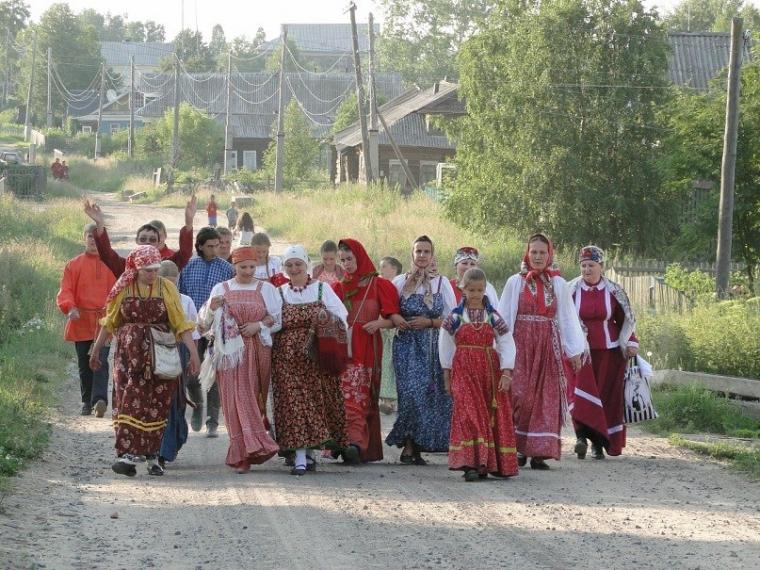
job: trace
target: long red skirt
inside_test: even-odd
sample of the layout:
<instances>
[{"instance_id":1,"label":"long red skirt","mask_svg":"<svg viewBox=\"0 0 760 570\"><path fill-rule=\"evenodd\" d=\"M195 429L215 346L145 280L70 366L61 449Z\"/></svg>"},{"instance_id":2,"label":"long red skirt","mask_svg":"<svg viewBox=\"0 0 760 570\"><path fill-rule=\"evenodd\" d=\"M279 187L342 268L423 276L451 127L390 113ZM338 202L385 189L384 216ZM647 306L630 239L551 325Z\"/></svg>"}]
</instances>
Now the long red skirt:
<instances>
[{"instance_id":1,"label":"long red skirt","mask_svg":"<svg viewBox=\"0 0 760 570\"><path fill-rule=\"evenodd\" d=\"M482 473L489 473L501 476L515 476L518 472L515 437L509 393L499 391L500 366L498 354L492 349L494 334L492 327L485 323L474 324L467 323L460 326L455 335L457 346L452 367L451 387L453 403L448 461L450 470L462 470L475 469Z\"/></svg>"}]
</instances>

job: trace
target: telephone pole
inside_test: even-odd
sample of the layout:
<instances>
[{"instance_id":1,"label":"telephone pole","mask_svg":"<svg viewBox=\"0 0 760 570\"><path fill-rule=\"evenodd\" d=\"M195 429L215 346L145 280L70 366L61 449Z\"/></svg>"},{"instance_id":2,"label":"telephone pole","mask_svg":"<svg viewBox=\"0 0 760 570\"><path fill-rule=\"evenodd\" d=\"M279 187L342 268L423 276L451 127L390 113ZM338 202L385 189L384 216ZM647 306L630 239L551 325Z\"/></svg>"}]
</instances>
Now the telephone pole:
<instances>
[{"instance_id":1,"label":"telephone pole","mask_svg":"<svg viewBox=\"0 0 760 570\"><path fill-rule=\"evenodd\" d=\"M135 94L134 85L135 80L134 59L134 55L130 55L130 81L129 104L129 114L130 112L129 121L128 146L128 156L133 159L134 153L134 119L135 103L134 98Z\"/></svg>"},{"instance_id":2,"label":"telephone pole","mask_svg":"<svg viewBox=\"0 0 760 570\"><path fill-rule=\"evenodd\" d=\"M101 148L101 135L100 133L102 121L102 114L105 92L105 72L104 63L101 63L101 77L99 95L98 117L95 135L95 150L94 155L95 161L99 157Z\"/></svg>"},{"instance_id":3,"label":"telephone pole","mask_svg":"<svg viewBox=\"0 0 760 570\"><path fill-rule=\"evenodd\" d=\"M372 178L379 181L379 142L376 92L375 73L376 69L375 54L374 18L371 12L368 17L369 37L369 115L370 116L368 138L369 136L369 147L370 164L372 168Z\"/></svg>"},{"instance_id":4,"label":"telephone pole","mask_svg":"<svg viewBox=\"0 0 760 570\"><path fill-rule=\"evenodd\" d=\"M232 65L231 52L228 52L227 79L226 107L225 118L224 158L223 167L223 172L225 176L227 175L231 165L229 164L231 147L230 149L230 116L231 94L232 89L231 76Z\"/></svg>"},{"instance_id":5,"label":"telephone pole","mask_svg":"<svg viewBox=\"0 0 760 570\"><path fill-rule=\"evenodd\" d=\"M25 117L24 140L28 142L31 137L31 110L33 91L33 85L36 57L36 41L37 35L36 30L33 33L32 61L27 97Z\"/></svg>"},{"instance_id":6,"label":"telephone pole","mask_svg":"<svg viewBox=\"0 0 760 570\"><path fill-rule=\"evenodd\" d=\"M5 79L3 91L3 98L2 103L4 108L7 106L10 80L10 60L11 38L10 29L6 28L6 42L5 65Z\"/></svg>"},{"instance_id":7,"label":"telephone pole","mask_svg":"<svg viewBox=\"0 0 760 570\"><path fill-rule=\"evenodd\" d=\"M280 65L279 88L278 121L277 139L276 144L275 184L274 186L275 192L279 192L283 190L284 182L284 147L285 139L284 124L285 102L285 92L284 88L285 78L285 64L287 45L287 28L283 24L281 35L281 60Z\"/></svg>"},{"instance_id":8,"label":"telephone pole","mask_svg":"<svg viewBox=\"0 0 760 570\"><path fill-rule=\"evenodd\" d=\"M52 104L51 95L52 97L51 86L51 70L52 48L48 46L47 51L47 96L46 119L46 124L47 128L52 128L53 121Z\"/></svg>"},{"instance_id":9,"label":"telephone pole","mask_svg":"<svg viewBox=\"0 0 760 570\"><path fill-rule=\"evenodd\" d=\"M734 191L739 113L740 79L743 37L742 32L743 19L739 18L732 18L732 24L726 112L723 153L721 169L721 182L718 238L717 242L716 291L718 298L725 298L728 292L730 272L732 241L732 230L734 199Z\"/></svg>"},{"instance_id":10,"label":"telephone pole","mask_svg":"<svg viewBox=\"0 0 760 570\"><path fill-rule=\"evenodd\" d=\"M360 125L362 138L362 154L364 158L364 165L365 177L367 184L373 181L373 173L369 150L369 137L366 116L364 109L364 88L362 80L361 65L359 50L358 35L355 12L357 7L353 1L349 6L352 33L355 75L358 111Z\"/></svg>"},{"instance_id":11,"label":"telephone pole","mask_svg":"<svg viewBox=\"0 0 760 570\"><path fill-rule=\"evenodd\" d=\"M180 101L180 90L179 59L175 52L174 73L174 106L173 127L172 150L172 158L171 165L167 179L167 193L173 190L174 176L174 172L177 166L179 158L179 123Z\"/></svg>"}]
</instances>

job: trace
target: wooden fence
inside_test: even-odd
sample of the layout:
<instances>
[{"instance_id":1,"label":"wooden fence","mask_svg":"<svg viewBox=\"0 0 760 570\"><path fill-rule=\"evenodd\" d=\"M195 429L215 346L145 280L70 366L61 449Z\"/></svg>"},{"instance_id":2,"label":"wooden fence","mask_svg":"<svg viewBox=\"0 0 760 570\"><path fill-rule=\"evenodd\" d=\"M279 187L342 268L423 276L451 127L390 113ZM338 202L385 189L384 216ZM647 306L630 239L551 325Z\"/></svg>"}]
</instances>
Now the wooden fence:
<instances>
[{"instance_id":1,"label":"wooden fence","mask_svg":"<svg viewBox=\"0 0 760 570\"><path fill-rule=\"evenodd\" d=\"M681 291L667 285L662 277L649 274L645 275L629 275L612 267L605 272L608 277L622 286L627 293L632 304L636 310L640 311L644 310L661 313L666 312L682 312L691 306L688 297Z\"/></svg>"},{"instance_id":2,"label":"wooden fence","mask_svg":"<svg viewBox=\"0 0 760 570\"><path fill-rule=\"evenodd\" d=\"M665 261L650 259L615 259L610 262L610 266L615 268L618 276L622 275L631 276L649 276L653 275L658 276L664 275L668 266L674 263ZM703 262L699 263L689 262L678 262L680 266L689 271L701 271L715 276L716 268L716 264L712 262ZM733 262L730 267L731 272L740 272L745 270L745 264Z\"/></svg>"}]
</instances>

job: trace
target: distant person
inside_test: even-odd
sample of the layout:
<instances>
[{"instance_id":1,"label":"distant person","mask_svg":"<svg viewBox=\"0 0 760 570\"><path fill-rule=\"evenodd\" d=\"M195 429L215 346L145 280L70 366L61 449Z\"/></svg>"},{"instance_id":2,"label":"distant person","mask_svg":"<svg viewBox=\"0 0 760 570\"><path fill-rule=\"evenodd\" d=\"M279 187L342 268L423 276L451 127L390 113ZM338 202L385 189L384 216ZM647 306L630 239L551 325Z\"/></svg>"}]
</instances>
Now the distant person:
<instances>
[{"instance_id":1,"label":"distant person","mask_svg":"<svg viewBox=\"0 0 760 570\"><path fill-rule=\"evenodd\" d=\"M383 340L382 376L380 390L380 397L379 408L382 413L387 414L392 414L396 410L397 398L396 381L393 368L392 353L392 347L396 332L395 328L390 329L383 329L381 332ZM393 257L383 257L380 261L379 265L381 277L392 282L398 275L402 273L402 265L399 260Z\"/></svg>"},{"instance_id":2,"label":"distant person","mask_svg":"<svg viewBox=\"0 0 760 570\"><path fill-rule=\"evenodd\" d=\"M345 273L344 269L338 264L338 246L333 240L327 240L320 246L320 254L322 262L314 266L312 273L313 278L331 285L340 281L344 277Z\"/></svg>"},{"instance_id":3,"label":"distant person","mask_svg":"<svg viewBox=\"0 0 760 570\"><path fill-rule=\"evenodd\" d=\"M197 233L195 245L197 256L193 257L180 274L178 282L179 291L192 299L196 307L202 307L208 299L212 289L217 285L234 277L234 269L232 265L218 256L219 240L219 234L214 228L204 227ZM213 438L218 437L219 414L220 404L218 387L215 382L206 395L207 420L206 418L207 437ZM191 421L191 426L194 431L200 431L202 423L202 407L203 395L198 377L192 379L188 387L190 396L196 404ZM208 347L208 339L204 337L198 341L198 352L202 359Z\"/></svg>"},{"instance_id":4,"label":"distant person","mask_svg":"<svg viewBox=\"0 0 760 570\"><path fill-rule=\"evenodd\" d=\"M61 175L62 179L67 180L69 179L69 167L64 159L61 164Z\"/></svg>"},{"instance_id":5,"label":"distant person","mask_svg":"<svg viewBox=\"0 0 760 570\"><path fill-rule=\"evenodd\" d=\"M59 158L56 158L54 162L51 165L50 169L54 180L61 180L63 176L63 166Z\"/></svg>"},{"instance_id":6,"label":"distant person","mask_svg":"<svg viewBox=\"0 0 760 570\"><path fill-rule=\"evenodd\" d=\"M216 230L219 236L219 245L218 256L228 262L232 263L231 259L232 239L232 233L229 228L219 226Z\"/></svg>"},{"instance_id":7,"label":"distant person","mask_svg":"<svg viewBox=\"0 0 760 570\"><path fill-rule=\"evenodd\" d=\"M233 238L239 215L236 205L235 200L232 200L230 208L226 210L226 215L228 222L228 227L233 233Z\"/></svg>"},{"instance_id":8,"label":"distant person","mask_svg":"<svg viewBox=\"0 0 760 570\"><path fill-rule=\"evenodd\" d=\"M255 232L255 227L251 215L247 212L243 212L238 222L237 228L240 235L238 243L238 247L251 246L253 236Z\"/></svg>"},{"instance_id":9,"label":"distant person","mask_svg":"<svg viewBox=\"0 0 760 570\"><path fill-rule=\"evenodd\" d=\"M218 206L215 200L215 195L212 194L206 206L206 210L208 217L208 226L215 228L217 225L217 218Z\"/></svg>"},{"instance_id":10,"label":"distant person","mask_svg":"<svg viewBox=\"0 0 760 570\"><path fill-rule=\"evenodd\" d=\"M101 368L96 371L91 370L89 352L99 331L98 319L104 316L106 299L116 280L113 274L99 258L93 235L95 224L89 224L84 227L85 251L68 262L65 266L56 301L59 308L67 317L64 332L65 340L74 342L77 356L82 404L81 414L88 417L94 409L97 417L103 417L107 408L108 396L108 368L107 363L109 346L104 345L99 354Z\"/></svg>"},{"instance_id":11,"label":"distant person","mask_svg":"<svg viewBox=\"0 0 760 570\"><path fill-rule=\"evenodd\" d=\"M84 212L97 224L97 229L93 233L100 257L117 278L124 272L126 260L113 250L105 225L105 216L100 206L87 198L84 203ZM180 229L179 237L180 251L174 252L164 246L161 250L163 257L172 261L181 269L185 267L193 253L193 221L197 207L197 199L194 194L185 206L185 226ZM159 248L162 241L161 232L158 228L149 224L145 224L137 230L135 241L137 245L150 245ZM166 256L167 252L173 252Z\"/></svg>"}]
</instances>

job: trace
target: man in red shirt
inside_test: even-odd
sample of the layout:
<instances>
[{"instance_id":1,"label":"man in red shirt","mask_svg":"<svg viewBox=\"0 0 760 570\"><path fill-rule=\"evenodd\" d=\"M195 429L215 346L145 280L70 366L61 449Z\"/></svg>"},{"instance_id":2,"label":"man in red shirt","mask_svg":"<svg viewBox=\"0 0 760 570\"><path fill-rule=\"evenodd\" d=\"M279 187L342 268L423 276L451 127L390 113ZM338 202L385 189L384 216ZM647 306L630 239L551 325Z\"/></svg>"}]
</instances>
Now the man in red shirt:
<instances>
[{"instance_id":1,"label":"man in red shirt","mask_svg":"<svg viewBox=\"0 0 760 570\"><path fill-rule=\"evenodd\" d=\"M84 228L85 252L70 260L65 267L56 301L59 308L67 317L64 333L65 339L75 343L79 370L82 405L81 414L89 417L94 407L97 417L103 417L107 407L108 395L108 368L107 363L109 347L105 347L100 351L99 358L101 365L98 371L93 371L89 365L89 352L99 331L98 319L104 315L106 298L116 280L113 274L99 258L93 235L95 224L89 224Z\"/></svg>"}]
</instances>

